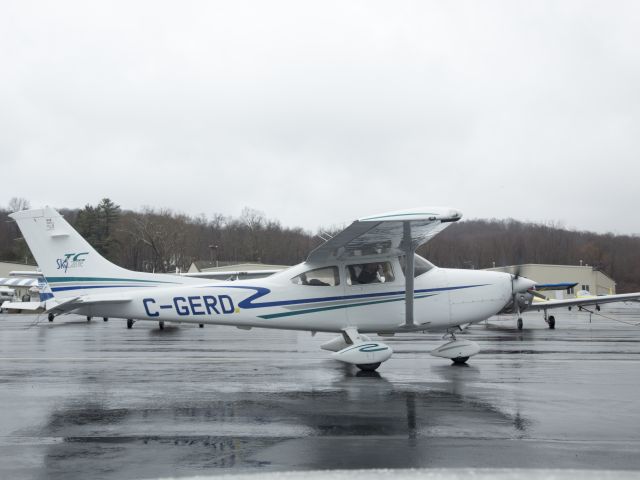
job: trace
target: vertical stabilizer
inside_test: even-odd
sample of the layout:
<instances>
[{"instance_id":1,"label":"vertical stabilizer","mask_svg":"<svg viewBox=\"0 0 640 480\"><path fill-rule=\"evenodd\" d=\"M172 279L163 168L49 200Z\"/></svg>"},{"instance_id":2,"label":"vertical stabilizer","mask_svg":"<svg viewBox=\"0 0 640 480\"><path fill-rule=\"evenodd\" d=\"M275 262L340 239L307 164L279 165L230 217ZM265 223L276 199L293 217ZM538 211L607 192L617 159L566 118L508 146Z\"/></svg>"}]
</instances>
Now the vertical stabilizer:
<instances>
[{"instance_id":1,"label":"vertical stabilizer","mask_svg":"<svg viewBox=\"0 0 640 480\"><path fill-rule=\"evenodd\" d=\"M112 263L103 257L55 210L51 208L19 211L10 215L17 223L40 269L56 298L75 297L89 293L126 290L137 288L164 286L173 284L192 283L192 279L182 278L177 276L136 272L124 269Z\"/></svg>"}]
</instances>

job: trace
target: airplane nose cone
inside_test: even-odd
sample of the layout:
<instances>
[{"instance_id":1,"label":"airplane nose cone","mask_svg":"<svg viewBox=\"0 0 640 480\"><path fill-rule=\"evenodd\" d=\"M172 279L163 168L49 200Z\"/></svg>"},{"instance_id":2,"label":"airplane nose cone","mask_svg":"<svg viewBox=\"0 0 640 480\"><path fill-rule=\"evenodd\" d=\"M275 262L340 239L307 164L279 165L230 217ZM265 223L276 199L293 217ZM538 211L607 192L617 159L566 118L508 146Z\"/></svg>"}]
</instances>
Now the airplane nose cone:
<instances>
[{"instance_id":1,"label":"airplane nose cone","mask_svg":"<svg viewBox=\"0 0 640 480\"><path fill-rule=\"evenodd\" d=\"M525 292L529 289L533 288L537 283L532 280L521 276L517 277L512 275L513 291L522 293Z\"/></svg>"}]
</instances>

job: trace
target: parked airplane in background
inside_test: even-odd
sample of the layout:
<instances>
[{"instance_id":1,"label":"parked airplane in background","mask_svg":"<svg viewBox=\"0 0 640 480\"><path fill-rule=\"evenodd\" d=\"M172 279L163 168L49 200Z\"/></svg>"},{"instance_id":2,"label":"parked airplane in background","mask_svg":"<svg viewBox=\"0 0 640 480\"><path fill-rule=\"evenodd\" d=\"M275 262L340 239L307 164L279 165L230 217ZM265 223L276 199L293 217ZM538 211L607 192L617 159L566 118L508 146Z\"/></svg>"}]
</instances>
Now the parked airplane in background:
<instances>
[{"instance_id":1,"label":"parked airplane in background","mask_svg":"<svg viewBox=\"0 0 640 480\"><path fill-rule=\"evenodd\" d=\"M0 308L5 311L7 310L24 311L34 311L45 308L45 301L53 296L47 285L42 273L35 271L11 271L8 277L0 278L0 288L14 291L9 287L20 288L28 288L30 293L38 293L38 301L30 301L23 298L21 302L14 294L8 296L0 296ZM27 298L33 298L30 294Z\"/></svg>"},{"instance_id":2,"label":"parked airplane in background","mask_svg":"<svg viewBox=\"0 0 640 480\"><path fill-rule=\"evenodd\" d=\"M337 337L322 345L335 359L355 365L364 370L374 370L394 353L389 346L366 335L372 333L388 335L404 332L445 331L452 340L430 352L460 364L479 352L477 343L454 337L460 326L481 321L501 312L512 311L518 315L527 308L541 309L532 304L536 283L517 274L485 271L439 268L414 253L417 249L461 216L460 212L447 208L419 208L361 218L311 252L305 262L265 278L230 282L129 271L111 263L101 256L52 208L16 212L10 215L17 223L54 295L47 303L47 311L53 314L75 312L89 316L125 318L130 329L134 320L158 321L161 328L165 321L225 325L247 328L256 327L338 333ZM555 324L547 314L547 308L594 303L594 299L551 302L543 308L551 329ZM601 303L640 298L640 293L599 297L595 301Z\"/></svg>"}]
</instances>

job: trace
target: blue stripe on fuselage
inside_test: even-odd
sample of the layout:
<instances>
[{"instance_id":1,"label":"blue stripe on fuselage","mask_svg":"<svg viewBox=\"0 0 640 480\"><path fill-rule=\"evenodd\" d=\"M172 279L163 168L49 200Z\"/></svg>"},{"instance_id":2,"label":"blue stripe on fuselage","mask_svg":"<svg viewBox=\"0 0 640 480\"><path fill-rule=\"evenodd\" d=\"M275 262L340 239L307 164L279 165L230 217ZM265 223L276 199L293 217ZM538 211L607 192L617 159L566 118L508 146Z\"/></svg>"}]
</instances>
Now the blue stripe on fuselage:
<instances>
[{"instance_id":1,"label":"blue stripe on fuselage","mask_svg":"<svg viewBox=\"0 0 640 480\"><path fill-rule=\"evenodd\" d=\"M223 285L216 285L215 288L224 288L247 289L255 290L256 293L238 303L238 306L243 309L262 308L269 307L293 305L309 303L316 303L330 301L369 298L375 298L396 295L404 295L406 291L381 292L377 293L350 295L327 297L320 297L301 299L265 302L257 304L252 302L272 292L264 287L237 286ZM455 290L484 286L488 284L472 285L415 290L414 294Z\"/></svg>"}]
</instances>

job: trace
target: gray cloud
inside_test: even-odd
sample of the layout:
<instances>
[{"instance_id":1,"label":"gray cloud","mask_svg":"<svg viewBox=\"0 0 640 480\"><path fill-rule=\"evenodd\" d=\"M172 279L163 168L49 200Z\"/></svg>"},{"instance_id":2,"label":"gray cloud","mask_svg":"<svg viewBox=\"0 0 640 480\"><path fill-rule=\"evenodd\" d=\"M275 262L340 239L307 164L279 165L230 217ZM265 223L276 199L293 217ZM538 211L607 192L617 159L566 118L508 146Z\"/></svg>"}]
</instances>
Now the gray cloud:
<instances>
[{"instance_id":1,"label":"gray cloud","mask_svg":"<svg viewBox=\"0 0 640 480\"><path fill-rule=\"evenodd\" d=\"M640 234L640 218L630 214L638 203L640 99L640 40L636 23L640 9L637 2L231 2L22 2L5 2L0 8L0 159L5 179L27 174L30 180L4 181L0 204L15 196L27 197L33 205L82 206L108 196L126 208L161 206L193 214L237 214L247 204L287 224L315 228L386 210L424 205L452 205L462 210L466 217L512 217L527 220L564 222L569 227Z\"/></svg>"}]
</instances>

